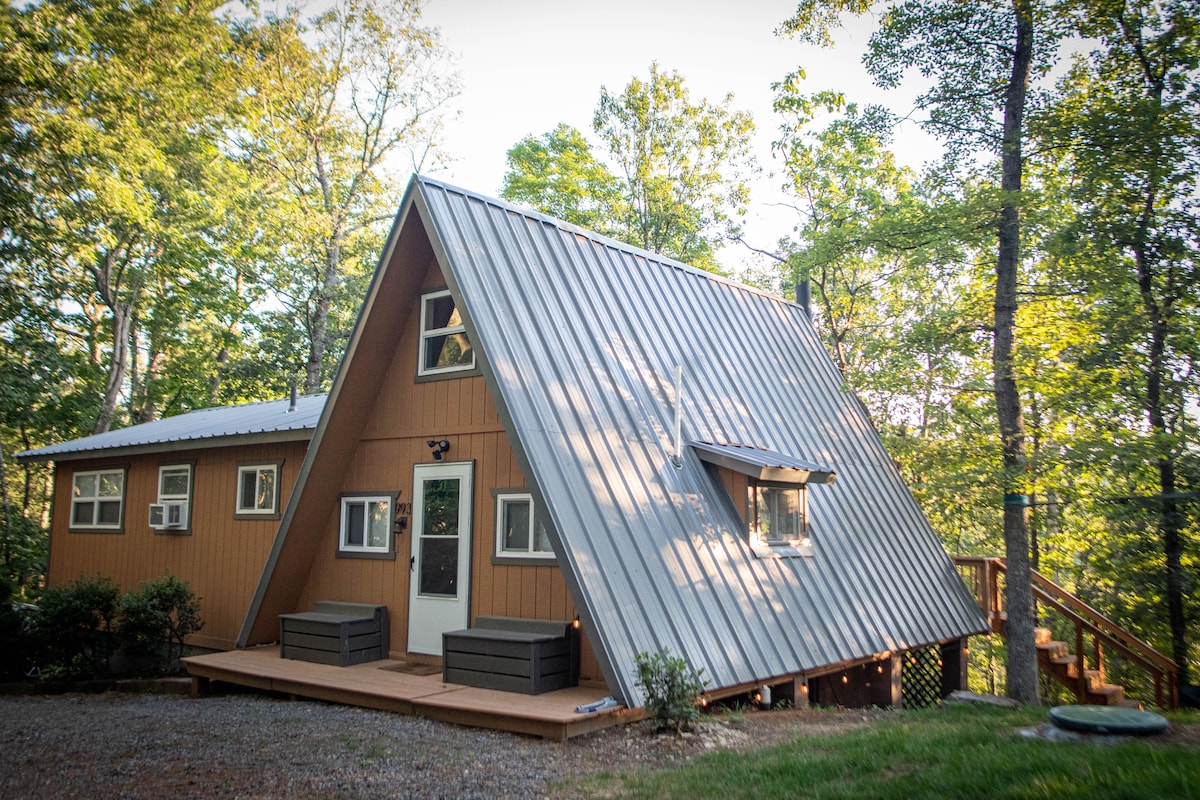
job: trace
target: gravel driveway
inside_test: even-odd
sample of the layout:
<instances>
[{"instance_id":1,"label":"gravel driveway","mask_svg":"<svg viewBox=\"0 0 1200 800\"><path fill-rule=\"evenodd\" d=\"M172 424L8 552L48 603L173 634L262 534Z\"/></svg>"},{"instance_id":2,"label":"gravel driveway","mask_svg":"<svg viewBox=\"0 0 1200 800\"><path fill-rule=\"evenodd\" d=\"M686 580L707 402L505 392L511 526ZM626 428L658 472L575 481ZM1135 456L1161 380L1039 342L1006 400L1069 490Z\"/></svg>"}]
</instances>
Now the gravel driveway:
<instances>
[{"instance_id":1,"label":"gravel driveway","mask_svg":"<svg viewBox=\"0 0 1200 800\"><path fill-rule=\"evenodd\" d=\"M564 778L608 770L667 767L713 747L747 747L752 740L743 723L712 722L702 725L699 735L682 738L648 735L645 725L635 724L581 736L562 744L517 735L440 723L421 718L309 701L243 693L194 699L184 696L110 693L0 697L0 797L12 800L23 798L526 798L579 796L579 789L561 786ZM763 734L756 730L752 741L763 745ZM784 726L773 725L780 737L788 735Z\"/></svg>"}]
</instances>

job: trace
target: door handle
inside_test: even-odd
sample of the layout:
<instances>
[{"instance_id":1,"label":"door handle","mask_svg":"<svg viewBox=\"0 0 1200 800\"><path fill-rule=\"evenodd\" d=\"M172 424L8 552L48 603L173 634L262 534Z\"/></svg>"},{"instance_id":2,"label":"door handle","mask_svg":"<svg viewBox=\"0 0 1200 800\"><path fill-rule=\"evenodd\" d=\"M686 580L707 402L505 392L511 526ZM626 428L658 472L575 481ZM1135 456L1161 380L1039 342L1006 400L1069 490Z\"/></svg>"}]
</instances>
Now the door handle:
<instances>
[{"instance_id":1,"label":"door handle","mask_svg":"<svg viewBox=\"0 0 1200 800\"><path fill-rule=\"evenodd\" d=\"M410 556L410 572L413 572L415 569L415 556Z\"/></svg>"}]
</instances>

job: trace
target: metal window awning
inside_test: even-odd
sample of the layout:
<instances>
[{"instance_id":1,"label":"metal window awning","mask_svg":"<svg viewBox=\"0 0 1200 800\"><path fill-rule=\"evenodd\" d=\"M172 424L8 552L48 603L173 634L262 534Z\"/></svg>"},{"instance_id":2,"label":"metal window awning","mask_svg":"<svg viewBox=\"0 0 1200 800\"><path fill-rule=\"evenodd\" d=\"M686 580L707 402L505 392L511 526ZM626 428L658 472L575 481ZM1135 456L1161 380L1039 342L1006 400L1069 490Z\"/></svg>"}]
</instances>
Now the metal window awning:
<instances>
[{"instance_id":1,"label":"metal window awning","mask_svg":"<svg viewBox=\"0 0 1200 800\"><path fill-rule=\"evenodd\" d=\"M837 476L833 468L806 461L768 449L744 444L691 441L690 445L701 460L719 467L727 468L761 481L795 484L832 484Z\"/></svg>"}]
</instances>

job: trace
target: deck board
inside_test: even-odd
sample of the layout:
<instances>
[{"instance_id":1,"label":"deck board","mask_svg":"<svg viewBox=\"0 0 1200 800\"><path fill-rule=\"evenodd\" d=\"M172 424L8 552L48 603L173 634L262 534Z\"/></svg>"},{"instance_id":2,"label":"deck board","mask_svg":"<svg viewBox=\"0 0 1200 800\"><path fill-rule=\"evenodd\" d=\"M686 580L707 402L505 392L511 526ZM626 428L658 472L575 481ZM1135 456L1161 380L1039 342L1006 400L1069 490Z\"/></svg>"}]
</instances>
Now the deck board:
<instances>
[{"instance_id":1,"label":"deck board","mask_svg":"<svg viewBox=\"0 0 1200 800\"><path fill-rule=\"evenodd\" d=\"M191 656L183 661L195 681L218 681L276 692L406 714L412 714L447 722L527 734L560 741L575 736L641 718L642 714L621 708L586 714L575 713L575 707L604 698L609 692L600 688L572 687L534 695L529 695L443 683L440 674L416 675L394 671L403 661L385 660L344 667L280 658L278 645Z\"/></svg>"}]
</instances>

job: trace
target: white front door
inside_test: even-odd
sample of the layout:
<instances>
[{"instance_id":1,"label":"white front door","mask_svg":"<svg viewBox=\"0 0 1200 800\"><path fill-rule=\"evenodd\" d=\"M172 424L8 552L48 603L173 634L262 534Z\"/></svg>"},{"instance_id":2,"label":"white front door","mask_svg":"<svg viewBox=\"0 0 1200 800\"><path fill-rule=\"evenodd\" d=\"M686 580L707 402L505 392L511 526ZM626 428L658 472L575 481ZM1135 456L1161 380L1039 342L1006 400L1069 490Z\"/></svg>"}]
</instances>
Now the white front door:
<instances>
[{"instance_id":1,"label":"white front door","mask_svg":"<svg viewBox=\"0 0 1200 800\"><path fill-rule=\"evenodd\" d=\"M420 464L414 467L413 533L411 546L408 650L415 653L442 655L442 632L466 628L469 620L468 591L470 569L472 476L473 464L468 463Z\"/></svg>"}]
</instances>

